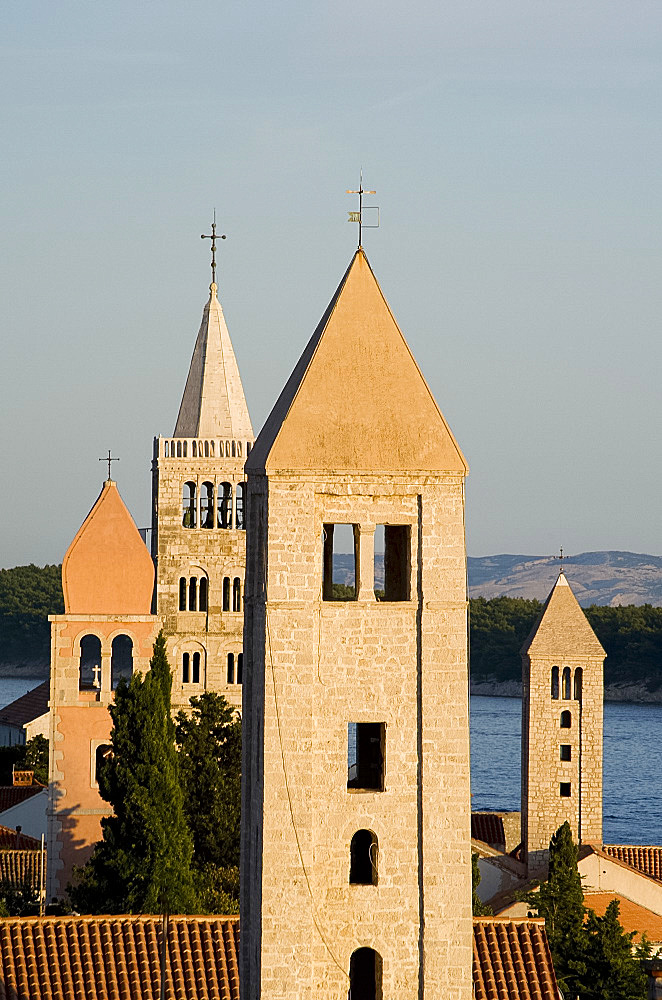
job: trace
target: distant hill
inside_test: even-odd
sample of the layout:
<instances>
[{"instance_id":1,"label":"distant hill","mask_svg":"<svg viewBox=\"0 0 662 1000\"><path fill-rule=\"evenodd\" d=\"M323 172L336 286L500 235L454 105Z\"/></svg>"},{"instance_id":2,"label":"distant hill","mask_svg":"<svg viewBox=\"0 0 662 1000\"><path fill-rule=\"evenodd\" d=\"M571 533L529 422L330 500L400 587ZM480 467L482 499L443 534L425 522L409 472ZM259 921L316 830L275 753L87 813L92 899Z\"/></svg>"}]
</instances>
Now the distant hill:
<instances>
[{"instance_id":1,"label":"distant hill","mask_svg":"<svg viewBox=\"0 0 662 1000\"><path fill-rule=\"evenodd\" d=\"M585 607L593 604L610 606L650 604L662 608L662 557L614 550L574 554L563 561L565 573L580 604ZM469 596L490 598L500 596L545 600L559 572L559 560L541 556L503 554L483 557L468 557Z\"/></svg>"},{"instance_id":2,"label":"distant hill","mask_svg":"<svg viewBox=\"0 0 662 1000\"><path fill-rule=\"evenodd\" d=\"M586 606L593 604L612 606L649 604L662 608L662 557L614 550L582 553L563 560L567 577L580 604ZM502 554L490 556L468 558L469 596L490 598L501 596L545 600L559 572L559 560L543 556ZM337 579L341 582L351 583L353 570L353 559L351 555L338 554L334 558ZM383 586L383 556L376 555L375 578L378 586Z\"/></svg>"}]
</instances>

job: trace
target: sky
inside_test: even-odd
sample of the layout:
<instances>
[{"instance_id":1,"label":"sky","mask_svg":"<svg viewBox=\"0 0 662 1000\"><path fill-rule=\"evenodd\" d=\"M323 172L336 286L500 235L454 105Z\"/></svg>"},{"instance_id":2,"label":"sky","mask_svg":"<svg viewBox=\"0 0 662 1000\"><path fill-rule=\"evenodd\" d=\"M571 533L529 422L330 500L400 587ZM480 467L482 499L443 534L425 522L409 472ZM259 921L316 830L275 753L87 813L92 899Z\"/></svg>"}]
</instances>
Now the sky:
<instances>
[{"instance_id":1,"label":"sky","mask_svg":"<svg viewBox=\"0 0 662 1000\"><path fill-rule=\"evenodd\" d=\"M467 487L467 547L470 555L619 549L659 554L661 323L662 9L657 1L499 0L316 2L117 0L113 3L4 1L0 15L1 344L0 387L0 566L59 561L102 487L107 449L120 458L112 473L139 527L150 523L150 467L153 435L172 433L209 284L209 228L213 208L226 237L219 249L219 294L231 333L255 430L262 424L353 255L357 230L346 221L360 169L380 208L380 229L365 231L364 246L389 304L471 467Z\"/></svg>"}]
</instances>

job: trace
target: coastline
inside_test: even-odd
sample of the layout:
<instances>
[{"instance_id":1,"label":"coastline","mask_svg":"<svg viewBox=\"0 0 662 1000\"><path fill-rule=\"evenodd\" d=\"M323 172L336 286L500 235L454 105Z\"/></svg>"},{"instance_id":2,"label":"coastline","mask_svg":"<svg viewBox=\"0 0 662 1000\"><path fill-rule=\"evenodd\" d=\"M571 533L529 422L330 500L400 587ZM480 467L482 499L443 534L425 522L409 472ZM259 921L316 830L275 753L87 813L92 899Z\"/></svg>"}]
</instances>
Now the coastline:
<instances>
[{"instance_id":1,"label":"coastline","mask_svg":"<svg viewBox=\"0 0 662 1000\"><path fill-rule=\"evenodd\" d=\"M648 689L645 682L623 683L605 685L604 696L604 702L618 702L638 704L662 704L662 687L652 691ZM494 697L521 698L522 687L521 682L513 680L503 681L497 681L493 679L484 678L477 680L470 679L470 694L474 695Z\"/></svg>"}]
</instances>

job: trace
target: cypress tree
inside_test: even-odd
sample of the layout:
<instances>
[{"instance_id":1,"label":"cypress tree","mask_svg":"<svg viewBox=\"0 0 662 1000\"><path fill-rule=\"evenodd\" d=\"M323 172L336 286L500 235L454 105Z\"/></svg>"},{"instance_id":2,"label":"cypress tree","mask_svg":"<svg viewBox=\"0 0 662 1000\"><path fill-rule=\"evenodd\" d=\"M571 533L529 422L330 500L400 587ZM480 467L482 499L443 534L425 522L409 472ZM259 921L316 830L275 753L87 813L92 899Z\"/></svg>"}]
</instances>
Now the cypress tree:
<instances>
[{"instance_id":1,"label":"cypress tree","mask_svg":"<svg viewBox=\"0 0 662 1000\"><path fill-rule=\"evenodd\" d=\"M573 997L582 995L583 983L586 972L585 952L586 948L586 938L584 930L585 911L581 881L577 866L578 850L573 841L570 827L567 820L553 836L550 843L548 880L535 891L526 894L525 901L545 919L545 926L559 986L565 995Z\"/></svg>"},{"instance_id":2,"label":"cypress tree","mask_svg":"<svg viewBox=\"0 0 662 1000\"><path fill-rule=\"evenodd\" d=\"M645 1000L648 994L646 976L638 959L632 952L634 932L626 933L619 921L619 900L612 900L602 918L590 910L586 926L589 973L581 996L583 1000Z\"/></svg>"},{"instance_id":3,"label":"cypress tree","mask_svg":"<svg viewBox=\"0 0 662 1000\"><path fill-rule=\"evenodd\" d=\"M89 862L79 873L78 884L69 888L74 907L85 912L159 913L164 909L177 913L193 912L197 907L191 868L193 841L186 822L175 741L175 728L171 716L171 673L166 654L164 636L161 632L156 640L149 670L145 676L135 672L129 682L120 679L110 711L113 724L110 740L112 751L99 773L99 793L113 808L113 815L102 820L103 839L98 843Z\"/></svg>"}]
</instances>

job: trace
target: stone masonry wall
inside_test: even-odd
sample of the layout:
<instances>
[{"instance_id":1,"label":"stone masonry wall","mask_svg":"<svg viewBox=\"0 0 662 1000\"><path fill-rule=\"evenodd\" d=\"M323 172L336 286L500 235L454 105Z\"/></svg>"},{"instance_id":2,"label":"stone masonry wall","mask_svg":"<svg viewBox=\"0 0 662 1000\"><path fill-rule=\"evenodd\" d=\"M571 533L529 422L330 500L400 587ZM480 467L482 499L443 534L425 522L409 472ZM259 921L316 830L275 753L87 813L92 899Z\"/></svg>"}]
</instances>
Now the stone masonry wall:
<instances>
[{"instance_id":1,"label":"stone masonry wall","mask_svg":"<svg viewBox=\"0 0 662 1000\"><path fill-rule=\"evenodd\" d=\"M152 553L156 563L156 612L161 617L167 638L168 654L173 671L173 705L178 708L188 705L191 696L210 690L222 693L233 706L241 708L241 685L236 682L238 656L243 653L243 601L245 566L245 530L236 528L236 504L237 484L244 482L243 465L246 457L191 457L191 440L188 448L189 458L166 457L164 445L173 439L156 438L153 465L153 520ZM179 611L179 579L183 577L208 578L208 611ZM231 528L219 528L216 505L219 485L228 481L232 486L234 508ZM198 515L195 528L183 527L182 494L184 483L195 482L198 501ZM201 486L206 481L214 485L214 528L200 528L199 505ZM223 611L222 590L224 577L241 580L240 611ZM200 680L198 684L183 682L182 660L184 652L199 652L201 659ZM227 660L229 652L234 655L235 681L228 684Z\"/></svg>"},{"instance_id":2,"label":"stone masonry wall","mask_svg":"<svg viewBox=\"0 0 662 1000\"><path fill-rule=\"evenodd\" d=\"M471 906L468 700L463 485L460 477L427 478L419 482L375 476L358 477L349 484L331 475L323 481L312 477L252 477L249 484L251 521L246 624L247 682L244 697L244 796L242 810L242 989L245 1000L334 1000L347 994L350 957L358 947L373 947L383 959L383 1000L418 998L423 983L426 996L463 1000L471 998ZM375 524L409 524L411 532L410 601L375 602L373 588L373 536ZM322 601L323 523L359 524L358 601ZM384 722L386 729L385 788L383 792L347 790L348 722ZM378 837L378 885L349 885L350 839L358 829L371 829Z\"/></svg>"}]
</instances>

